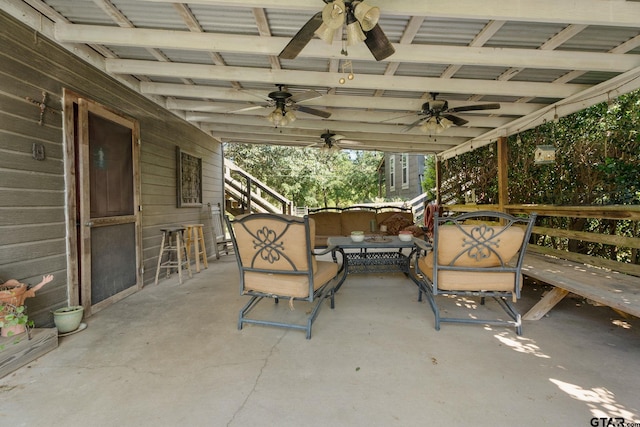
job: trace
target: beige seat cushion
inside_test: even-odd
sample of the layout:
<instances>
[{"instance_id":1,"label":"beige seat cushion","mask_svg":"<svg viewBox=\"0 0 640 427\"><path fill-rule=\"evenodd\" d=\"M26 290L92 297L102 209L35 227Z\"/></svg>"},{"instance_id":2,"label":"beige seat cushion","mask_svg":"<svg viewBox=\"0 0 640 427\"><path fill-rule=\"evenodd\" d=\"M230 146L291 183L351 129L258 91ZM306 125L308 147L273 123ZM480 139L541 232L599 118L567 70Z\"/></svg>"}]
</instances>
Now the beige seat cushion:
<instances>
[{"instance_id":1,"label":"beige seat cushion","mask_svg":"<svg viewBox=\"0 0 640 427\"><path fill-rule=\"evenodd\" d=\"M370 222L376 220L376 216L375 212L367 211L345 211L340 214L341 228L341 233L344 237L350 235L352 231L362 231L366 233L370 233Z\"/></svg>"},{"instance_id":2,"label":"beige seat cushion","mask_svg":"<svg viewBox=\"0 0 640 427\"><path fill-rule=\"evenodd\" d=\"M438 289L442 290L459 291L514 291L515 283L515 273L507 272L487 272L481 273L477 272L453 271L439 271L438 276ZM421 272L427 276L433 282L433 253L429 253L427 256L420 258L418 263Z\"/></svg>"},{"instance_id":3,"label":"beige seat cushion","mask_svg":"<svg viewBox=\"0 0 640 427\"><path fill-rule=\"evenodd\" d=\"M328 245L328 238L332 236L318 235L316 235L315 240L315 248L326 248Z\"/></svg>"},{"instance_id":4,"label":"beige seat cushion","mask_svg":"<svg viewBox=\"0 0 640 427\"><path fill-rule=\"evenodd\" d=\"M260 292L282 296L305 298L309 296L309 290L308 277L305 275L295 276L297 275L270 274L247 272L245 275L245 289ZM326 261L316 261L317 269L314 275L314 290L316 290L336 276L338 271L338 264Z\"/></svg>"},{"instance_id":5,"label":"beige seat cushion","mask_svg":"<svg viewBox=\"0 0 640 427\"><path fill-rule=\"evenodd\" d=\"M260 218L258 219L234 224L234 231L238 247L238 253L241 258L243 266L247 267L278 270L290 270L294 268L301 270L307 270L307 251L305 227L303 223L299 222L291 224L287 227L288 223L274 219ZM270 242L277 240L278 250L271 250L263 245L256 247L254 235L258 236L258 240ZM315 239L315 221L309 218L309 226L312 245ZM300 221L299 217L280 215L283 219ZM282 257L279 252L287 255ZM255 254L258 249L258 255Z\"/></svg>"},{"instance_id":6,"label":"beige seat cushion","mask_svg":"<svg viewBox=\"0 0 640 427\"><path fill-rule=\"evenodd\" d=\"M506 263L516 255L521 246L524 235L524 229L517 227L510 227L502 233L503 227L475 225L461 225L462 231L458 226L445 225L438 228L438 260L440 265L447 265L452 263L456 266L481 267L495 267L501 265L500 258ZM459 257L465 244L470 238L464 233L468 233L482 242L486 242L487 246L482 246L475 250L469 246L470 251Z\"/></svg>"},{"instance_id":7,"label":"beige seat cushion","mask_svg":"<svg viewBox=\"0 0 640 427\"><path fill-rule=\"evenodd\" d=\"M289 224L275 219L260 218L253 221L233 224L237 243L237 250L244 268L254 268L274 271L272 272L244 272L244 292L253 291L282 296L304 298L309 297L309 283L307 274L294 275L290 274L282 274L283 271L309 271L308 260L309 251L313 249L307 247L304 223L298 222ZM339 267L336 263L324 261L318 262L313 255L311 261L314 280L314 291L336 276ZM315 240L315 222L314 218L309 218L309 232L312 245ZM287 219L299 221L300 217L281 216Z\"/></svg>"},{"instance_id":8,"label":"beige seat cushion","mask_svg":"<svg viewBox=\"0 0 640 427\"><path fill-rule=\"evenodd\" d=\"M462 254L465 240L470 240L459 227L446 225L438 228L438 261L440 265L448 265L480 268L501 266L500 258L507 263L516 255L521 247L524 236L524 230L517 227L511 227L499 235L503 228L499 226L462 225L464 231L478 237L488 245L477 248L469 245L470 250ZM444 290L452 290L471 291L475 290L496 291L513 291L515 284L515 273L509 272L445 271L439 270L438 275L438 288ZM420 270L433 282L433 261L434 255L432 251L427 256L420 258L418 263Z\"/></svg>"},{"instance_id":9,"label":"beige seat cushion","mask_svg":"<svg viewBox=\"0 0 640 427\"><path fill-rule=\"evenodd\" d=\"M341 220L341 212L317 212L309 215L309 217L315 221L317 233L318 235L329 236L338 236L343 235L342 231Z\"/></svg>"}]
</instances>

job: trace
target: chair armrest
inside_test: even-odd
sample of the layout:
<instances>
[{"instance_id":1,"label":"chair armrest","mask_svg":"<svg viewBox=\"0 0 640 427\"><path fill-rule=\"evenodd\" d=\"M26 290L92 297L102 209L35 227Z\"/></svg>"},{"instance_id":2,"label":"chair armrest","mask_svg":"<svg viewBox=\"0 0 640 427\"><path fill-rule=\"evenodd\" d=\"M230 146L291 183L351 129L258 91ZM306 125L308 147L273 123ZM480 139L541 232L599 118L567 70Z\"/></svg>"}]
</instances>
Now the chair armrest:
<instances>
[{"instance_id":1,"label":"chair armrest","mask_svg":"<svg viewBox=\"0 0 640 427\"><path fill-rule=\"evenodd\" d=\"M316 252L318 251L318 249L314 249L314 255L318 256L319 255L323 255L329 253L330 253L336 250L336 246L334 244L333 246L329 246L320 250L320 252Z\"/></svg>"},{"instance_id":2,"label":"chair armrest","mask_svg":"<svg viewBox=\"0 0 640 427\"><path fill-rule=\"evenodd\" d=\"M432 244L424 240L423 240L415 238L413 240L414 244L421 250L428 251L434 250Z\"/></svg>"}]
</instances>

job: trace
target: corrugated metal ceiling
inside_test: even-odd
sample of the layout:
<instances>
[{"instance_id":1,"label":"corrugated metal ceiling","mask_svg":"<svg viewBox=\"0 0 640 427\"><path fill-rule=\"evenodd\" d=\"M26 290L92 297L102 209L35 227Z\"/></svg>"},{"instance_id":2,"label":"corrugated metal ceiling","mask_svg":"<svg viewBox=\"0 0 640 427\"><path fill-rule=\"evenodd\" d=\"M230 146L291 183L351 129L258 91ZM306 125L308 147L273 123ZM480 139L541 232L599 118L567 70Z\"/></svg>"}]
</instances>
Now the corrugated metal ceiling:
<instances>
[{"instance_id":1,"label":"corrugated metal ceiling","mask_svg":"<svg viewBox=\"0 0 640 427\"><path fill-rule=\"evenodd\" d=\"M474 126L452 127L438 135L439 146L451 144L444 157L489 143L496 138L545 120L545 114L568 114L585 102L573 100L581 96L594 102L640 87L640 1L586 0L579 2L540 0L535 4L520 1L517 7L495 0L442 3L366 1L381 8L380 26L397 51L385 60L377 62L362 44L347 48L348 56L339 55L344 45L339 40L328 46L314 38L294 60L278 59L279 51L324 4L318 0L266 0L249 4L239 0L198 0L181 4L165 0L24 0L25 10L16 6L16 15L41 12L52 24L49 36L66 46L85 43L100 50L101 45L116 57L104 61L115 78L136 76L153 84L153 100L161 99L163 91L174 100L201 100L202 106L190 103L191 108L206 110L207 103L218 103L236 110L243 105L261 104L272 110L274 104L266 97L279 83L288 85L293 95L313 88L323 96L303 102L308 106L334 113L327 119L299 112L297 121L288 126L299 130L289 144L300 144L302 132L315 142L320 129L334 129L356 141L362 135L364 149L430 152L429 140L417 127L399 132L397 125L383 126L389 114L416 111L403 122L415 122L422 103L429 101L432 93L456 106L499 101L501 109L458 113L462 118L473 119ZM261 141L274 130L264 119L265 109L229 119L242 124L234 134L217 130L217 125L233 114L198 115L197 125L224 141ZM365 140L372 128L385 134L385 144ZM140 33L118 37L124 29L159 29L150 36ZM513 124L497 127L484 117L507 117ZM180 36L199 33L207 38L184 41ZM184 96L176 96L174 84L185 85ZM58 35L58 28L76 32L65 37ZM204 94L194 97L193 84ZM347 78L352 70L354 79Z\"/></svg>"}]
</instances>

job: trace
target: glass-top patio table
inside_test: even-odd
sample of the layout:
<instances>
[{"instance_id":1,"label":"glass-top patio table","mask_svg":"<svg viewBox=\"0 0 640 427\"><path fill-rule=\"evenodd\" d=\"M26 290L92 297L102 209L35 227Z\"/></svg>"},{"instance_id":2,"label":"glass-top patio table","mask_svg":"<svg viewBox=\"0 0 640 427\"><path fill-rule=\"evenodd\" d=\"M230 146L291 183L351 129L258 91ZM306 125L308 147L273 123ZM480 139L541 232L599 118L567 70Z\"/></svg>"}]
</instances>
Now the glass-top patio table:
<instances>
[{"instance_id":1,"label":"glass-top patio table","mask_svg":"<svg viewBox=\"0 0 640 427\"><path fill-rule=\"evenodd\" d=\"M402 241L396 236L382 236L366 236L363 242L355 242L349 237L337 236L328 238L328 246L342 249L344 256L342 268L346 269L346 274L361 273L401 272L410 277L410 260L416 249L414 241ZM333 259L337 262L335 249L332 253ZM336 291L341 287L343 280L336 287Z\"/></svg>"}]
</instances>

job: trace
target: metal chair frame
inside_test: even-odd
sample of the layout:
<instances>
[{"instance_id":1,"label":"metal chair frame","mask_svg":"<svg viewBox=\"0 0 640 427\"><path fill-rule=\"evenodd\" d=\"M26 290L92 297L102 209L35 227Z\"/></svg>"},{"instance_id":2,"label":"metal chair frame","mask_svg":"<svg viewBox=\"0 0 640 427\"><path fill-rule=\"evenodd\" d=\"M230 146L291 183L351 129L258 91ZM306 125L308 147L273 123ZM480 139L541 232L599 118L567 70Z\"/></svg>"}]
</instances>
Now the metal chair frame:
<instances>
[{"instance_id":1,"label":"metal chair frame","mask_svg":"<svg viewBox=\"0 0 640 427\"><path fill-rule=\"evenodd\" d=\"M433 246L414 239L420 250L416 251L415 272L419 289L419 301L425 293L435 317L435 329L439 331L441 322L501 325L509 325L515 327L517 335L522 335L522 323L520 314L512 302L520 298L522 278L521 269L526 249L536 217L534 212L527 218L516 217L505 213L490 211L480 211L464 214L454 217L439 217L436 210L434 218ZM437 295L448 295L480 297L483 305L487 296L496 300L509 316L511 320L442 317L436 299ZM438 275L443 271L474 272L474 276L485 273L514 273L514 285L512 290L506 291L484 290L446 290L438 287ZM439 231L446 223L448 227L457 227L464 235L464 244L451 262L442 266L438 261L438 245L447 245L448 242L440 240ZM523 240L515 259L503 259L496 250L507 229L518 226L525 227ZM490 267L472 267L455 265L463 257L487 258L491 254L497 255L500 266ZM434 250L432 281L419 268L418 259L422 254ZM500 221L500 225L495 227L479 224L466 229L462 227L466 220L488 219Z\"/></svg>"},{"instance_id":2,"label":"metal chair frame","mask_svg":"<svg viewBox=\"0 0 640 427\"><path fill-rule=\"evenodd\" d=\"M295 329L306 331L306 338L310 340L313 323L319 312L321 305L325 298L329 298L331 309L335 308L335 286L339 281L338 277L342 271L338 271L332 279L315 289L314 274L312 263L314 256L329 253L337 249L331 247L319 252L314 252L310 232L309 220L308 216L300 218L268 213L256 213L237 217L232 220L226 215L225 219L233 242L240 275L240 295L250 295L250 300L240 310L238 320L238 329L242 329L244 323ZM249 272L255 273L306 276L309 288L307 297L293 297L289 295L261 292L249 289L245 285L245 275ZM263 298L273 298L276 305L281 298L290 300L290 306L295 301L305 301L313 303L312 309L304 324L281 322L262 319L248 318L249 314ZM284 247L282 238L289 230L292 224L303 224L305 229L305 245L298 250L306 251L308 268L302 269L294 265L285 252L292 249ZM236 236L236 227L242 227L251 234L253 247L256 251L250 264L246 265L242 262L241 253ZM265 226L261 233L251 233L246 224L251 221L260 221L265 219L274 220L287 224L280 234ZM258 268L254 266L260 257L263 261L269 257L279 260L286 260L291 268Z\"/></svg>"}]
</instances>

